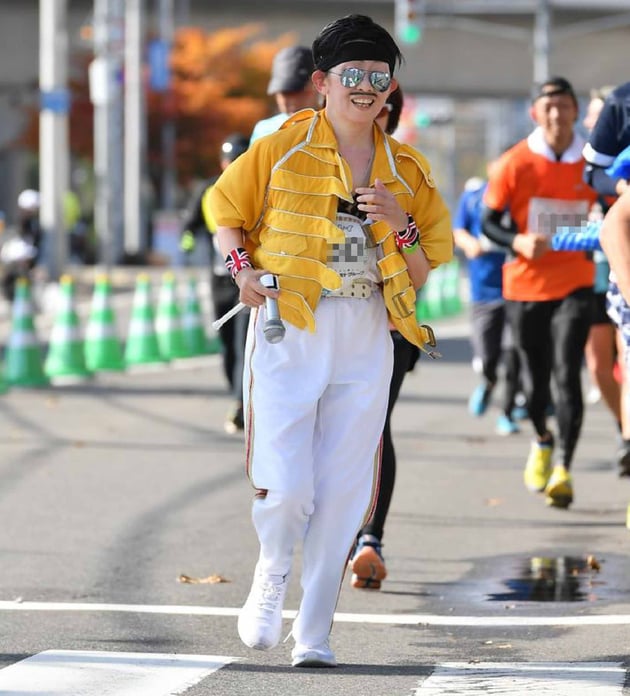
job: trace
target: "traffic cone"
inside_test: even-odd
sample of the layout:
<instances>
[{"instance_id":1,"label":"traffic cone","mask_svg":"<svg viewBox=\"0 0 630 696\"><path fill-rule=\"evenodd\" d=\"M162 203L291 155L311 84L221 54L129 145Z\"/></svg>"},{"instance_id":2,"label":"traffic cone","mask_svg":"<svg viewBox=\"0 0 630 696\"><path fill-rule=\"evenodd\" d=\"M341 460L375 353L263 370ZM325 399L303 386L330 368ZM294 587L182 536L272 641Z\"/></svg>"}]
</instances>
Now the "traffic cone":
<instances>
[{"instance_id":1,"label":"traffic cone","mask_svg":"<svg viewBox=\"0 0 630 696\"><path fill-rule=\"evenodd\" d=\"M160 352L155 328L154 314L151 302L151 284L148 275L140 274L137 278L130 323L124 354L124 361L127 366L167 362Z\"/></svg>"},{"instance_id":2,"label":"traffic cone","mask_svg":"<svg viewBox=\"0 0 630 696\"><path fill-rule=\"evenodd\" d=\"M223 351L223 346L220 338L218 334L214 334L214 335L210 337L208 344L208 353L213 355L215 354L219 354Z\"/></svg>"},{"instance_id":3,"label":"traffic cone","mask_svg":"<svg viewBox=\"0 0 630 696\"><path fill-rule=\"evenodd\" d=\"M108 276L103 274L98 276L95 283L94 293L85 336L85 359L87 368L92 371L120 371L124 369L125 365L123 358L122 346L116 331L116 323L114 311L111 305L111 286Z\"/></svg>"},{"instance_id":4,"label":"traffic cone","mask_svg":"<svg viewBox=\"0 0 630 696\"><path fill-rule=\"evenodd\" d=\"M164 274L158 302L156 317L156 329L158 344L162 355L167 359L183 358L189 355L186 348L182 328L181 315L176 296L176 285L174 273L169 272Z\"/></svg>"},{"instance_id":5,"label":"traffic cone","mask_svg":"<svg viewBox=\"0 0 630 696\"><path fill-rule=\"evenodd\" d=\"M427 319L433 319L442 318L444 314L442 285L444 277L444 266L438 266L430 271L427 282L423 288L425 303L426 301L425 309L427 313Z\"/></svg>"},{"instance_id":6,"label":"traffic cone","mask_svg":"<svg viewBox=\"0 0 630 696\"><path fill-rule=\"evenodd\" d=\"M426 296L426 286L417 291L416 302L416 319L419 324L424 323L430 319L430 315L427 301Z\"/></svg>"},{"instance_id":7,"label":"traffic cone","mask_svg":"<svg viewBox=\"0 0 630 696\"><path fill-rule=\"evenodd\" d=\"M191 277L188 281L185 302L181 320L184 345L186 352L188 356L195 356L207 354L209 351L209 347L203 324L203 319L198 296L196 280Z\"/></svg>"},{"instance_id":8,"label":"traffic cone","mask_svg":"<svg viewBox=\"0 0 630 696\"><path fill-rule=\"evenodd\" d=\"M444 266L443 281L443 301L444 313L448 316L452 316L458 314L462 309L462 305L460 293L460 267L458 257L454 257L449 263Z\"/></svg>"},{"instance_id":9,"label":"traffic cone","mask_svg":"<svg viewBox=\"0 0 630 696\"><path fill-rule=\"evenodd\" d=\"M25 279L21 278L16 281L15 295L12 308L12 329L6 346L5 357L5 378L7 383L12 386L37 387L46 385L48 380L43 370L42 351L35 332L32 303L29 282Z\"/></svg>"},{"instance_id":10,"label":"traffic cone","mask_svg":"<svg viewBox=\"0 0 630 696\"><path fill-rule=\"evenodd\" d=\"M74 302L74 281L69 275L65 275L60 278L59 293L59 304L49 343L48 353L44 365L44 373L52 380L56 380L68 378L84 378L90 375L85 365L84 348L83 340L80 334L79 321Z\"/></svg>"}]
</instances>

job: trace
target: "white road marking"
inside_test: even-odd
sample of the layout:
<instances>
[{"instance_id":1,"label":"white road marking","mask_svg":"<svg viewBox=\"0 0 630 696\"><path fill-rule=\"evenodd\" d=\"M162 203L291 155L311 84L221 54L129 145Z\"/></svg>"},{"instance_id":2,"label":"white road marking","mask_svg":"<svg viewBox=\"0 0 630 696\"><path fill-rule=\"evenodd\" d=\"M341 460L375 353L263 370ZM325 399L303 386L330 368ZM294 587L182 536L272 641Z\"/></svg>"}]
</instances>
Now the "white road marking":
<instances>
[{"instance_id":1,"label":"white road marking","mask_svg":"<svg viewBox=\"0 0 630 696\"><path fill-rule=\"evenodd\" d=\"M83 651L50 650L38 654L0 670L0 693L21 694L51 693L52 686L56 696L103 696L107 694L118 696L171 696L182 693L225 665L233 662L238 658L222 656Z\"/></svg>"},{"instance_id":2,"label":"white road marking","mask_svg":"<svg viewBox=\"0 0 630 696\"><path fill-rule=\"evenodd\" d=\"M454 662L439 664L434 671L414 692L414 696L436 696L446 694L457 694L464 696L479 694L489 694L493 696L509 695L518 696L529 693L539 696L618 696L622 694L625 675L625 670L620 663L613 662L539 663L468 663Z\"/></svg>"},{"instance_id":3,"label":"white road marking","mask_svg":"<svg viewBox=\"0 0 630 696\"><path fill-rule=\"evenodd\" d=\"M560 616L472 616L413 614L363 614L336 612L335 621L339 623L354 623L433 626L504 627L535 626L581 626L630 625L630 614L608 615L604 614ZM107 612L196 616L216 616L237 617L240 607L215 607L188 605L151 605L51 602L9 601L0 601L0 611L83 612ZM285 610L282 615L286 619L294 619L297 613L295 610Z\"/></svg>"}]
</instances>

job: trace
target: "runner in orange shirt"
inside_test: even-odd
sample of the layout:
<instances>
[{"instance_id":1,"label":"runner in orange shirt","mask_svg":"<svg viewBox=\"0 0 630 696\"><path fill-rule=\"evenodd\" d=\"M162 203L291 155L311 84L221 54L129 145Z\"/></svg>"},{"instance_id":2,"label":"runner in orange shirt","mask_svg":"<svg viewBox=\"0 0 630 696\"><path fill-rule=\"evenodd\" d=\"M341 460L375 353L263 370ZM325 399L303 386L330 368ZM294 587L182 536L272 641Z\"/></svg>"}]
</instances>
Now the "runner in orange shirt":
<instances>
[{"instance_id":1,"label":"runner in orange shirt","mask_svg":"<svg viewBox=\"0 0 630 696\"><path fill-rule=\"evenodd\" d=\"M485 196L484 231L488 237L512 251L514 256L503 268L503 289L515 341L522 358L529 414L536 434L524 472L525 485L532 491L544 491L548 505L566 509L573 500L573 485L569 471L582 425L583 403L580 377L584 348L592 320L594 265L584 252L557 252L551 250L549 240L558 225L580 225L598 195L582 181L584 140L573 130L579 111L574 89L565 78L555 77L549 79L536 90L529 113L537 126L531 134L504 154L493 171ZM547 424L546 410L549 400L552 373L556 387L555 404L558 432L557 453L553 458L555 439ZM500 225L507 208L514 225L508 230Z\"/></svg>"}]
</instances>

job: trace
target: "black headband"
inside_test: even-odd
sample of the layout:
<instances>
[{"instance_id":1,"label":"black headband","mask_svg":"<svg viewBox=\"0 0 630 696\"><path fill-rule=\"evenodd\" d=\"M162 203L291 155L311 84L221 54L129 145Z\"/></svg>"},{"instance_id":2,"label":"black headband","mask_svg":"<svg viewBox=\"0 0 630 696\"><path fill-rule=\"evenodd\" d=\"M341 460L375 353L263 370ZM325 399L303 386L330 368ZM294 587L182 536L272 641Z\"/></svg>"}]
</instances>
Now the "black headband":
<instances>
[{"instance_id":1,"label":"black headband","mask_svg":"<svg viewBox=\"0 0 630 696\"><path fill-rule=\"evenodd\" d=\"M322 56L315 56L315 65L316 69L326 72L339 64L351 61L377 61L386 62L389 66L391 76L394 71L396 58L386 46L369 40L357 39L356 40L344 43L337 51L330 55Z\"/></svg>"}]
</instances>

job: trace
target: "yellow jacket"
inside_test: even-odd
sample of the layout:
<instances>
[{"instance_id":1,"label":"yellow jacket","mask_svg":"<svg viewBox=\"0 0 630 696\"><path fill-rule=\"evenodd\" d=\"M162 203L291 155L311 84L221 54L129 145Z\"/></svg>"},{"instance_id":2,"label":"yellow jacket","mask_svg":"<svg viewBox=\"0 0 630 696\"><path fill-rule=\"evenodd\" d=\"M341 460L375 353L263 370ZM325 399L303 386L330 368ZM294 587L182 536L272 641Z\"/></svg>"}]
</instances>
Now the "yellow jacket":
<instances>
[{"instance_id":1,"label":"yellow jacket","mask_svg":"<svg viewBox=\"0 0 630 696\"><path fill-rule=\"evenodd\" d=\"M299 328L315 331L314 312L324 289L335 290L341 286L341 276L326 265L328 244L344 242L344 234L335 223L339 198L352 202L352 180L349 168L339 153L335 135L323 111L315 112L309 109L298 112L288 119L279 131L257 141L225 170L213 187L205 193L202 204L205 216L212 216L218 226L244 228L246 248L255 266L279 275L281 317ZM372 183L377 177L396 196L402 209L412 215L420 232L420 244L432 268L451 259L453 254L453 240L449 212L433 181L428 162L418 151L387 136L374 125L375 153L371 175ZM392 324L411 342L422 347L428 338L426 331L417 325L415 314L416 293L409 276L404 256L397 248L394 232L382 221L370 225L374 240L381 245L383 254L378 263L383 279L383 295Z\"/></svg>"}]
</instances>

